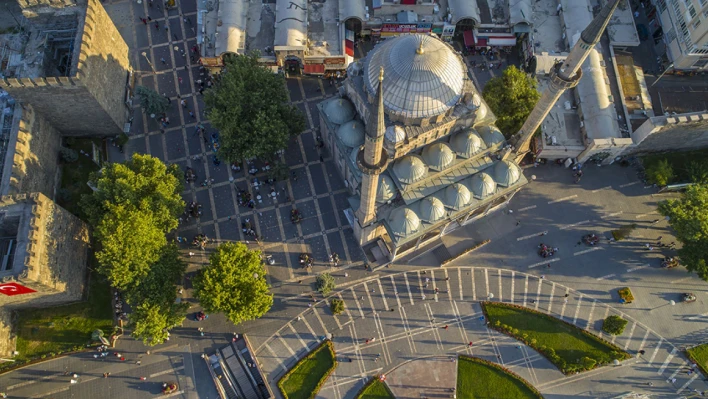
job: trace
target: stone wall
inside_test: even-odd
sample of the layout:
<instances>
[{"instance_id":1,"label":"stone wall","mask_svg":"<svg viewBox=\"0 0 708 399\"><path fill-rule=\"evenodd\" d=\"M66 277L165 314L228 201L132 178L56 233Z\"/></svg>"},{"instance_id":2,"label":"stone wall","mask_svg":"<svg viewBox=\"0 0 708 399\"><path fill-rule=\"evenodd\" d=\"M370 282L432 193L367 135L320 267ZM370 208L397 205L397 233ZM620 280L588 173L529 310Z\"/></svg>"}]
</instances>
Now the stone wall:
<instances>
[{"instance_id":1,"label":"stone wall","mask_svg":"<svg viewBox=\"0 0 708 399\"><path fill-rule=\"evenodd\" d=\"M0 86L21 102L32 104L35 109L65 136L108 136L120 134L129 117L129 109L125 103L126 87L128 72L131 68L128 56L128 47L103 7L98 0L89 0L85 14L76 13L80 20L77 42L80 38L80 45L74 53L76 67L72 69L74 75L61 77L15 78L0 80Z\"/></svg>"},{"instance_id":2,"label":"stone wall","mask_svg":"<svg viewBox=\"0 0 708 399\"><path fill-rule=\"evenodd\" d=\"M708 147L708 114L698 112L667 117L665 116L653 117L648 120L632 133L632 137L635 146L622 155L635 154L645 154L672 151L685 151L696 150Z\"/></svg>"},{"instance_id":3,"label":"stone wall","mask_svg":"<svg viewBox=\"0 0 708 399\"><path fill-rule=\"evenodd\" d=\"M34 193L29 195L23 194L0 197L0 208L21 204L28 208L27 221L22 221L19 231L13 271L15 276L3 278L4 282L15 281L36 291L35 293L11 296L0 295L0 306L10 308L33 307L50 304L55 305L80 300L83 295L86 281L89 238L88 229L86 224L42 194ZM18 262L24 267L17 268Z\"/></svg>"},{"instance_id":4,"label":"stone wall","mask_svg":"<svg viewBox=\"0 0 708 399\"><path fill-rule=\"evenodd\" d=\"M14 331L13 314L11 310L3 309L0 308L0 337L3 337L0 340L0 357L11 357L16 347L16 338Z\"/></svg>"},{"instance_id":5,"label":"stone wall","mask_svg":"<svg viewBox=\"0 0 708 399\"><path fill-rule=\"evenodd\" d=\"M2 195L36 192L40 192L50 198L54 198L61 140L59 132L29 106L25 104L22 108L16 107L21 116L17 128L16 140L9 142L8 155L14 153L11 166L6 172L10 174L8 181L0 188Z\"/></svg>"}]
</instances>

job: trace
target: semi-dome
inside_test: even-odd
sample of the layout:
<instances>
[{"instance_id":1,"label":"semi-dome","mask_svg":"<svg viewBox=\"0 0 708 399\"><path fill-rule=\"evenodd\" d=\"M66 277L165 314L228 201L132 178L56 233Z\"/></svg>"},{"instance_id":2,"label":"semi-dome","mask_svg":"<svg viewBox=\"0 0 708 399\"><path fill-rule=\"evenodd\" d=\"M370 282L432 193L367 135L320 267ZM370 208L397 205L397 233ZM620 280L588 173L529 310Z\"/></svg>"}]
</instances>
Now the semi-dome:
<instances>
[{"instance_id":1,"label":"semi-dome","mask_svg":"<svg viewBox=\"0 0 708 399\"><path fill-rule=\"evenodd\" d=\"M385 140L393 144L396 144L404 141L406 137L405 131L403 127L399 125L392 125L387 127L385 131Z\"/></svg>"},{"instance_id":2,"label":"semi-dome","mask_svg":"<svg viewBox=\"0 0 708 399\"><path fill-rule=\"evenodd\" d=\"M450 145L455 152L463 157L468 158L479 152L486 147L484 144L482 139L472 127L456 134L450 141Z\"/></svg>"},{"instance_id":3,"label":"semi-dome","mask_svg":"<svg viewBox=\"0 0 708 399\"><path fill-rule=\"evenodd\" d=\"M444 218L446 213L443 203L437 198L431 196L423 199L419 202L418 211L419 218L426 222L433 223L438 221Z\"/></svg>"},{"instance_id":4,"label":"semi-dome","mask_svg":"<svg viewBox=\"0 0 708 399\"><path fill-rule=\"evenodd\" d=\"M401 183L408 184L413 183L423 178L426 174L428 168L420 157L416 155L407 155L399 160L393 165L393 170Z\"/></svg>"},{"instance_id":5,"label":"semi-dome","mask_svg":"<svg viewBox=\"0 0 708 399\"><path fill-rule=\"evenodd\" d=\"M458 210L462 208L469 203L471 199L471 195L469 191L466 187L459 183L455 183L447 187L444 192L444 197L445 205L456 210Z\"/></svg>"},{"instance_id":6,"label":"semi-dome","mask_svg":"<svg viewBox=\"0 0 708 399\"><path fill-rule=\"evenodd\" d=\"M376 197L376 202L380 203L384 203L394 198L396 194L396 187L391 177L386 174L379 175L379 179Z\"/></svg>"},{"instance_id":7,"label":"semi-dome","mask_svg":"<svg viewBox=\"0 0 708 399\"><path fill-rule=\"evenodd\" d=\"M364 144L365 129L363 123L357 120L351 120L340 125L337 130L337 135L345 146L352 148L356 148Z\"/></svg>"},{"instance_id":8,"label":"semi-dome","mask_svg":"<svg viewBox=\"0 0 708 399\"><path fill-rule=\"evenodd\" d=\"M503 135L496 126L491 125L487 125L478 127L477 126L477 130L487 146L492 147L498 144L502 144L506 141Z\"/></svg>"},{"instance_id":9,"label":"semi-dome","mask_svg":"<svg viewBox=\"0 0 708 399\"><path fill-rule=\"evenodd\" d=\"M420 220L416 213L409 208L404 207L402 208L397 208L391 212L388 223L391 229L393 234L400 237L404 237L416 233L420 227Z\"/></svg>"},{"instance_id":10,"label":"semi-dome","mask_svg":"<svg viewBox=\"0 0 708 399\"><path fill-rule=\"evenodd\" d=\"M478 93L473 93L467 100L466 102L466 106L471 110L475 110L479 108L482 104L482 102L481 98Z\"/></svg>"},{"instance_id":11,"label":"semi-dome","mask_svg":"<svg viewBox=\"0 0 708 399\"><path fill-rule=\"evenodd\" d=\"M475 197L481 199L486 197L494 193L496 189L496 182L486 173L478 173L471 178L470 184L471 190Z\"/></svg>"},{"instance_id":12,"label":"semi-dome","mask_svg":"<svg viewBox=\"0 0 708 399\"><path fill-rule=\"evenodd\" d=\"M466 68L461 59L446 43L432 36L420 34L410 34L388 39L376 47L367 58L363 75L368 92L373 96L378 88L380 67L384 67L383 94L384 106L387 112L407 118L429 118L443 113L457 104L461 97L466 75Z\"/></svg>"},{"instance_id":13,"label":"semi-dome","mask_svg":"<svg viewBox=\"0 0 708 399\"><path fill-rule=\"evenodd\" d=\"M422 152L422 156L428 167L437 171L441 171L447 168L455 159L455 155L448 145L444 143L434 143L424 148Z\"/></svg>"},{"instance_id":14,"label":"semi-dome","mask_svg":"<svg viewBox=\"0 0 708 399\"><path fill-rule=\"evenodd\" d=\"M323 110L331 122L339 125L352 120L355 116L355 109L351 102L342 98L338 98L328 101Z\"/></svg>"},{"instance_id":15,"label":"semi-dome","mask_svg":"<svg viewBox=\"0 0 708 399\"><path fill-rule=\"evenodd\" d=\"M494 168L493 172L496 183L502 186L507 187L512 185L518 181L520 177L521 173L519 166L512 162L506 160L497 163Z\"/></svg>"}]
</instances>

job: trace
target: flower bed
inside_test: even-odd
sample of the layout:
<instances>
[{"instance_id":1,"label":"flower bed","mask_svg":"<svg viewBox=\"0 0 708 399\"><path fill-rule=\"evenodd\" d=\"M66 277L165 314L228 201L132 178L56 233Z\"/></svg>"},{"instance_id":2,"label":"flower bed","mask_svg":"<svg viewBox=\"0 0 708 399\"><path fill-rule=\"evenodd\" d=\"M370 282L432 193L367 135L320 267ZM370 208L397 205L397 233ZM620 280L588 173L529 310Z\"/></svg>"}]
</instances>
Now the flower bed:
<instances>
[{"instance_id":1,"label":"flower bed","mask_svg":"<svg viewBox=\"0 0 708 399\"><path fill-rule=\"evenodd\" d=\"M565 374L571 374L581 371L589 370L601 365L609 364L613 360L623 360L629 358L629 354L625 352L617 346L569 323L540 312L516 305L491 302L483 302L482 307L491 328L507 334L523 342L542 354Z\"/></svg>"},{"instance_id":2,"label":"flower bed","mask_svg":"<svg viewBox=\"0 0 708 399\"><path fill-rule=\"evenodd\" d=\"M334 349L331 341L326 340L314 349L305 357L296 363L278 382L278 386L285 399L314 399L324 383L337 366Z\"/></svg>"}]
</instances>

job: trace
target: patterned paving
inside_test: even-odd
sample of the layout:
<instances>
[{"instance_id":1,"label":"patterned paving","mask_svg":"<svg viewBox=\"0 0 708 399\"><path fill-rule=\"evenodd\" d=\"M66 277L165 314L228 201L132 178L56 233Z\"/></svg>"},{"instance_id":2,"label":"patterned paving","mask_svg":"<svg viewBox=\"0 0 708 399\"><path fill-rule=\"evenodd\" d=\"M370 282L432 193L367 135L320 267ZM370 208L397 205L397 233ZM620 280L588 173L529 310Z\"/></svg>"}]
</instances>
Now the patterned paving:
<instances>
[{"instance_id":1,"label":"patterned paving","mask_svg":"<svg viewBox=\"0 0 708 399\"><path fill-rule=\"evenodd\" d=\"M318 396L328 398L352 398L368 377L381 372L387 373L412 359L460 353L477 356L504 365L532 383L544 394L577 397L599 384L613 394L629 391L672 397L697 388L703 390L707 388L696 372L690 375L685 372L687 362L676 347L645 325L614 308L565 286L530 274L502 269L460 267L456 268L406 272L360 282L334 295L346 302L347 310L338 316L330 314L326 301L320 301L286 324L256 350L259 360L273 385L293 365L328 334L332 334L339 361L338 367ZM538 353L510 338L486 327L479 301L488 299L521 305L553 315L612 342L634 355L644 349L645 355L627 360L620 367L608 366L579 375L565 376ZM630 321L622 335L609 337L600 331L603 319L614 313ZM618 382L632 380L631 387Z\"/></svg>"}]
</instances>

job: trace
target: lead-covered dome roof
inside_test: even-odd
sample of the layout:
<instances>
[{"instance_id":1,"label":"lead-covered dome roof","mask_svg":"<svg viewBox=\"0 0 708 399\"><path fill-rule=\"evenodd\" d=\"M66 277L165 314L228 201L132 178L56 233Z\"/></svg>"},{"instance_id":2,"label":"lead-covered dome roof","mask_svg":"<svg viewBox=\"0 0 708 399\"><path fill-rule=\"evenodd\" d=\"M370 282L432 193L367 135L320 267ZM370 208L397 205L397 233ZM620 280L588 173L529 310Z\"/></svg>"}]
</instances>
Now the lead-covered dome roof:
<instances>
[{"instance_id":1,"label":"lead-covered dome roof","mask_svg":"<svg viewBox=\"0 0 708 399\"><path fill-rule=\"evenodd\" d=\"M464 185L456 183L447 187L444 192L444 197L445 205L456 210L459 210L469 203L471 199L471 195L468 189Z\"/></svg>"},{"instance_id":2,"label":"lead-covered dome roof","mask_svg":"<svg viewBox=\"0 0 708 399\"><path fill-rule=\"evenodd\" d=\"M337 135L340 139L344 145L350 148L357 148L363 144L364 144L365 138L364 139L365 133L364 124L357 120L351 120L339 126L337 130Z\"/></svg>"},{"instance_id":3,"label":"lead-covered dome roof","mask_svg":"<svg viewBox=\"0 0 708 399\"><path fill-rule=\"evenodd\" d=\"M510 186L514 184L519 180L521 175L521 171L519 167L514 163L506 160L497 163L494 168L493 172L496 183L502 186L506 187Z\"/></svg>"},{"instance_id":4,"label":"lead-covered dome roof","mask_svg":"<svg viewBox=\"0 0 708 399\"><path fill-rule=\"evenodd\" d=\"M430 196L423 199L419 202L417 215L418 214L419 218L429 223L433 223L438 221L444 218L446 213L444 205L438 198Z\"/></svg>"},{"instance_id":5,"label":"lead-covered dome roof","mask_svg":"<svg viewBox=\"0 0 708 399\"><path fill-rule=\"evenodd\" d=\"M444 143L434 143L424 148L422 152L422 156L428 167L437 171L441 171L447 168L455 159L455 155L448 145Z\"/></svg>"},{"instance_id":6,"label":"lead-covered dome roof","mask_svg":"<svg viewBox=\"0 0 708 399\"><path fill-rule=\"evenodd\" d=\"M416 155L407 155L396 162L393 167L394 172L399 181L405 184L411 184L423 178L426 174L428 168L420 157Z\"/></svg>"},{"instance_id":7,"label":"lead-covered dome roof","mask_svg":"<svg viewBox=\"0 0 708 399\"><path fill-rule=\"evenodd\" d=\"M402 208L398 208L392 211L388 223L394 235L404 237L416 233L420 227L420 220L416 213L409 208L404 207Z\"/></svg>"},{"instance_id":8,"label":"lead-covered dome roof","mask_svg":"<svg viewBox=\"0 0 708 399\"><path fill-rule=\"evenodd\" d=\"M450 141L451 148L458 154L466 158L469 158L475 154L486 148L481 137L478 134L473 128L469 128L454 135Z\"/></svg>"},{"instance_id":9,"label":"lead-covered dome roof","mask_svg":"<svg viewBox=\"0 0 708 399\"><path fill-rule=\"evenodd\" d=\"M443 113L457 104L463 92L464 81L466 76L466 68L458 55L447 44L432 36L420 34L411 34L389 39L380 44L369 54L363 74L368 92L373 96L378 88L380 67L384 68L383 92L385 108L387 112L409 118L429 118Z\"/></svg>"},{"instance_id":10,"label":"lead-covered dome roof","mask_svg":"<svg viewBox=\"0 0 708 399\"><path fill-rule=\"evenodd\" d=\"M493 147L498 144L502 144L506 141L503 135L496 126L490 125L483 126L477 127L477 130L483 140L488 147Z\"/></svg>"},{"instance_id":11,"label":"lead-covered dome roof","mask_svg":"<svg viewBox=\"0 0 708 399\"><path fill-rule=\"evenodd\" d=\"M476 198L482 199L491 195L495 192L496 188L496 182L486 173L482 172L477 174L473 176L470 182L470 185L472 192Z\"/></svg>"}]
</instances>

